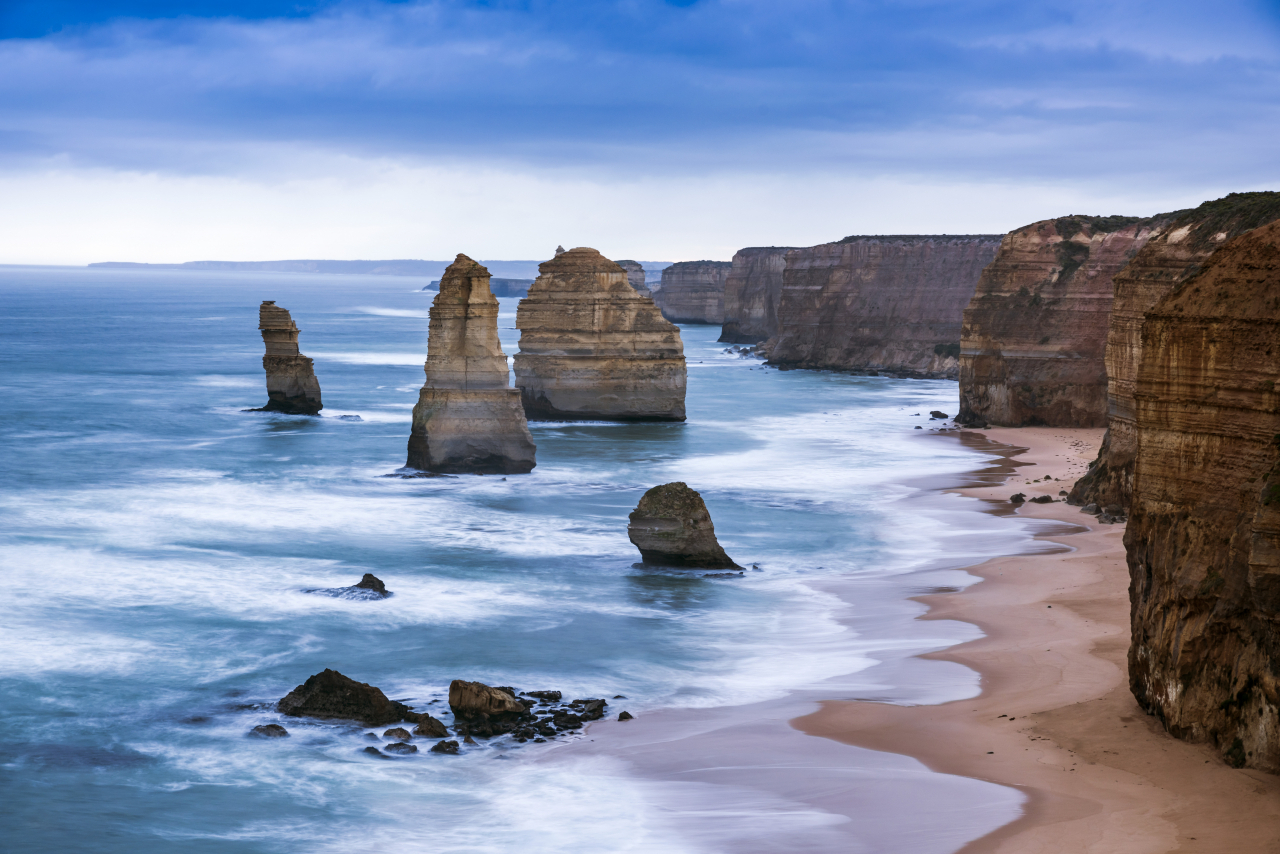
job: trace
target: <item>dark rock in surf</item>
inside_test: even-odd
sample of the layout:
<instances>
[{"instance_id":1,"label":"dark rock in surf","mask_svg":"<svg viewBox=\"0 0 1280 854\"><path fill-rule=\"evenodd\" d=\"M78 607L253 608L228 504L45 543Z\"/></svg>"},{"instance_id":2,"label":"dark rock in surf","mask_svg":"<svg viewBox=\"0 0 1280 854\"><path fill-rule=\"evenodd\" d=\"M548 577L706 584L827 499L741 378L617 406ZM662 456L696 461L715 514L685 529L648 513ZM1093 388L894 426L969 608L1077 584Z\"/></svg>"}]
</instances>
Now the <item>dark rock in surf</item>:
<instances>
[{"instance_id":1,"label":"dark rock in surf","mask_svg":"<svg viewBox=\"0 0 1280 854\"><path fill-rule=\"evenodd\" d=\"M533 700L521 701L514 696L514 689L493 687L477 682L455 680L450 684L449 704L455 718L455 732L468 736L490 737L508 733L535 719L528 711L528 706L535 705Z\"/></svg>"},{"instance_id":2,"label":"dark rock in surf","mask_svg":"<svg viewBox=\"0 0 1280 854\"><path fill-rule=\"evenodd\" d=\"M533 697L546 702L558 702L562 699L562 695L561 691L545 690L533 691L524 692L525 696Z\"/></svg>"},{"instance_id":3,"label":"dark rock in surf","mask_svg":"<svg viewBox=\"0 0 1280 854\"><path fill-rule=\"evenodd\" d=\"M628 533L630 540L640 551L644 563L664 566L715 569L742 568L731 560L717 541L709 513L700 494L681 481L655 487L647 491L629 517Z\"/></svg>"},{"instance_id":4,"label":"dark rock in surf","mask_svg":"<svg viewBox=\"0 0 1280 854\"><path fill-rule=\"evenodd\" d=\"M384 598L390 595L383 582L371 573L365 573L361 581L354 586L354 588L367 590L375 592L379 594Z\"/></svg>"},{"instance_id":5,"label":"dark rock in surf","mask_svg":"<svg viewBox=\"0 0 1280 854\"><path fill-rule=\"evenodd\" d=\"M368 746L363 749L362 753L382 758L387 758L377 747Z\"/></svg>"},{"instance_id":6,"label":"dark rock in surf","mask_svg":"<svg viewBox=\"0 0 1280 854\"><path fill-rule=\"evenodd\" d=\"M1016 505L1023 503L1026 499L1024 493L1016 493L1010 497L1009 502Z\"/></svg>"},{"instance_id":7,"label":"dark rock in surf","mask_svg":"<svg viewBox=\"0 0 1280 854\"><path fill-rule=\"evenodd\" d=\"M326 669L321 673L313 675L278 702L277 707L281 713L295 717L352 720L371 726L393 723L403 720L416 721L419 716L402 703L390 701L381 690L366 683L360 683L334 670Z\"/></svg>"},{"instance_id":8,"label":"dark rock in surf","mask_svg":"<svg viewBox=\"0 0 1280 854\"><path fill-rule=\"evenodd\" d=\"M618 719L619 721L623 721L635 719L633 715L626 711L623 711L619 714Z\"/></svg>"},{"instance_id":9,"label":"dark rock in surf","mask_svg":"<svg viewBox=\"0 0 1280 854\"><path fill-rule=\"evenodd\" d=\"M383 734L383 738L389 739L393 739L397 741L410 741L412 737L409 731L401 727L387 729Z\"/></svg>"},{"instance_id":10,"label":"dark rock in surf","mask_svg":"<svg viewBox=\"0 0 1280 854\"><path fill-rule=\"evenodd\" d=\"M431 737L442 738L448 736L448 731L444 723L428 714L420 713L418 725L414 728L413 733L417 735Z\"/></svg>"},{"instance_id":11,"label":"dark rock in surf","mask_svg":"<svg viewBox=\"0 0 1280 854\"><path fill-rule=\"evenodd\" d=\"M577 713L583 721L590 721L597 720L603 717L605 708L607 704L605 700L601 699L581 699L579 700L574 700L570 705L576 709Z\"/></svg>"},{"instance_id":12,"label":"dark rock in surf","mask_svg":"<svg viewBox=\"0 0 1280 854\"><path fill-rule=\"evenodd\" d=\"M281 738L290 737L289 733L283 726L276 724L267 724L256 726L252 729L250 734L256 737L263 738Z\"/></svg>"},{"instance_id":13,"label":"dark rock in surf","mask_svg":"<svg viewBox=\"0 0 1280 854\"><path fill-rule=\"evenodd\" d=\"M949 417L947 413L936 410L930 412L931 419L941 419L945 420Z\"/></svg>"},{"instance_id":14,"label":"dark rock in surf","mask_svg":"<svg viewBox=\"0 0 1280 854\"><path fill-rule=\"evenodd\" d=\"M412 754L418 752L418 747L414 745L404 742L398 742L385 746L384 750L389 753L404 755Z\"/></svg>"}]
</instances>

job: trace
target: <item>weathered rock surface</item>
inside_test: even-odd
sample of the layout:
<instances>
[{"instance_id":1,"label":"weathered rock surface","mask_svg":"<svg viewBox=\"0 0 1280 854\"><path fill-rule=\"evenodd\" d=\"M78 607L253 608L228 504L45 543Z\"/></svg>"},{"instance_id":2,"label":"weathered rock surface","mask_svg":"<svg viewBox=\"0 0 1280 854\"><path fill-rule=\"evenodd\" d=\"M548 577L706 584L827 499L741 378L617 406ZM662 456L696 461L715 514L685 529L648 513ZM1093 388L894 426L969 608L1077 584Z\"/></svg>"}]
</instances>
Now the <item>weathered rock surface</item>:
<instances>
[{"instance_id":1,"label":"weathered rock surface","mask_svg":"<svg viewBox=\"0 0 1280 854\"><path fill-rule=\"evenodd\" d=\"M724 320L724 298L726 278L732 266L732 262L695 261L675 263L663 269L660 289L654 295L655 302L661 310L663 317L675 323L695 323L722 324Z\"/></svg>"},{"instance_id":2,"label":"weathered rock surface","mask_svg":"<svg viewBox=\"0 0 1280 854\"><path fill-rule=\"evenodd\" d=\"M1227 240L1280 218L1280 192L1235 193L1176 215L1164 231L1149 241L1114 279L1114 300L1110 317L1105 358L1107 378L1108 431L1098 457L1088 473L1074 486L1068 500L1075 504L1097 503L1127 508L1131 499L1134 464L1137 455L1135 386L1142 352L1142 327L1145 315L1158 301L1184 281L1199 272L1206 259Z\"/></svg>"},{"instance_id":3,"label":"weathered rock surface","mask_svg":"<svg viewBox=\"0 0 1280 854\"><path fill-rule=\"evenodd\" d=\"M438 742L430 748L429 752L436 753L454 755L458 755L460 746L458 741L454 740L447 740Z\"/></svg>"},{"instance_id":4,"label":"weathered rock surface","mask_svg":"<svg viewBox=\"0 0 1280 854\"><path fill-rule=\"evenodd\" d=\"M629 284L640 295L652 298L653 294L647 286L645 270L639 262L632 260L622 260L615 262L626 271Z\"/></svg>"},{"instance_id":5,"label":"weathered rock surface","mask_svg":"<svg viewBox=\"0 0 1280 854\"><path fill-rule=\"evenodd\" d=\"M404 704L388 700L381 690L366 683L360 683L334 670L327 669L320 673L313 675L278 702L277 709L288 716L327 719L355 720L369 726L374 726L407 720L414 721L419 717Z\"/></svg>"},{"instance_id":6,"label":"weathered rock surface","mask_svg":"<svg viewBox=\"0 0 1280 854\"><path fill-rule=\"evenodd\" d=\"M999 426L1034 426L1100 427L1106 424L1106 368L1104 359L1113 291L1113 277L1154 237L1168 225L1171 214L1149 218L1070 216L1038 222L1011 232L1002 242L996 259L984 270L972 300L964 312L960 362L960 413L956 418L961 424L987 423Z\"/></svg>"},{"instance_id":7,"label":"weathered rock surface","mask_svg":"<svg viewBox=\"0 0 1280 854\"><path fill-rule=\"evenodd\" d=\"M511 713L523 713L525 708L512 693L477 682L471 682L463 680L452 680L449 691L449 705L455 716L468 717L479 715L497 715Z\"/></svg>"},{"instance_id":8,"label":"weathered rock surface","mask_svg":"<svg viewBox=\"0 0 1280 854\"><path fill-rule=\"evenodd\" d=\"M539 266L541 274L518 309L516 324L522 333L514 367L526 415L532 420L563 420L684 421L685 415L686 366L678 328L661 316L653 301L633 290L623 269L588 247L564 251Z\"/></svg>"},{"instance_id":9,"label":"weathered rock surface","mask_svg":"<svg viewBox=\"0 0 1280 854\"><path fill-rule=\"evenodd\" d=\"M777 333L765 344L770 364L787 367L887 372L902 376L954 378L957 374L962 315L983 270L994 257L1001 238L997 235L935 236L852 236L835 243L788 251L777 313Z\"/></svg>"},{"instance_id":10,"label":"weathered rock surface","mask_svg":"<svg viewBox=\"0 0 1280 854\"><path fill-rule=\"evenodd\" d=\"M1179 285L1147 312L1134 400L1138 447L1130 519L1124 538L1131 578L1130 685L1136 699L1177 737L1213 743L1229 763L1280 772L1280 223L1273 222L1228 241L1205 262L1202 272Z\"/></svg>"},{"instance_id":11,"label":"weathered rock surface","mask_svg":"<svg viewBox=\"0 0 1280 854\"><path fill-rule=\"evenodd\" d=\"M508 365L497 334L498 302L489 290L489 270L461 253L445 272L430 311L426 380L414 410L406 467L430 472L500 474L527 473L535 466L535 448L520 402L520 392L510 387Z\"/></svg>"},{"instance_id":12,"label":"weathered rock surface","mask_svg":"<svg viewBox=\"0 0 1280 854\"><path fill-rule=\"evenodd\" d=\"M286 728L278 724L265 724L253 727L250 734L256 737L263 738L278 738L291 737Z\"/></svg>"},{"instance_id":13,"label":"weathered rock surface","mask_svg":"<svg viewBox=\"0 0 1280 854\"><path fill-rule=\"evenodd\" d=\"M794 247L753 247L739 250L734 256L725 282L724 299L724 322L719 342L754 344L764 342L778 333L777 312L782 293L786 254Z\"/></svg>"},{"instance_id":14,"label":"weathered rock surface","mask_svg":"<svg viewBox=\"0 0 1280 854\"><path fill-rule=\"evenodd\" d=\"M663 566L701 568L741 568L729 558L717 541L709 513L700 494L681 481L655 487L647 491L629 518L628 533L630 540L640 551L644 562Z\"/></svg>"},{"instance_id":15,"label":"weathered rock surface","mask_svg":"<svg viewBox=\"0 0 1280 854\"><path fill-rule=\"evenodd\" d=\"M300 353L298 345L299 330L286 309L276 306L275 301L264 301L260 307L260 328L266 351L263 359L269 402L258 411L272 411L294 414L316 415L322 408L321 391L313 369L313 361Z\"/></svg>"},{"instance_id":16,"label":"weathered rock surface","mask_svg":"<svg viewBox=\"0 0 1280 854\"><path fill-rule=\"evenodd\" d=\"M443 722L426 713L419 713L417 726L413 729L413 734L422 736L442 738L448 736L448 730Z\"/></svg>"}]
</instances>

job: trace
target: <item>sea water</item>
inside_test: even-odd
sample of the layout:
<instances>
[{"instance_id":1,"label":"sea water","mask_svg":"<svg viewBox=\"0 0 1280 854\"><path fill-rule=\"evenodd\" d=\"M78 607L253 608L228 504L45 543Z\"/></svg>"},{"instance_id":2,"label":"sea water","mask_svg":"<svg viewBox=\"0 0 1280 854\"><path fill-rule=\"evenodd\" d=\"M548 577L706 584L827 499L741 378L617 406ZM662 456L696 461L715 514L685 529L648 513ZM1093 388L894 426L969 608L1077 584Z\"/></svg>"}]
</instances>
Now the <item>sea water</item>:
<instances>
[{"instance_id":1,"label":"sea water","mask_svg":"<svg viewBox=\"0 0 1280 854\"><path fill-rule=\"evenodd\" d=\"M977 513L927 516L904 508L910 478L971 470L983 457L912 428L957 405L955 383L769 369L725 350L715 326L682 326L689 372L685 424L533 423L538 467L528 475L410 479L384 478L404 464L412 407L422 383L431 293L410 278L0 267L0 609L0 847L9 852L537 851L732 851L679 821L662 781L628 776L625 763L609 760L604 729L570 738L595 739L594 753L567 762L574 745L488 741L453 757L428 754L382 760L363 754L369 728L280 717L271 704L312 674L329 667L447 719L447 685L457 678L610 699L610 716L758 704L856 672L903 701L937 701L976 694L976 675L954 666L926 686L873 664L976 636L970 625L918 622L909 576L961 541ZM724 549L748 570L739 578L642 567L626 535L627 515L648 487L679 479L703 493ZM244 411L266 403L256 311L264 298L290 309L323 390L322 418ZM373 572L395 595L380 601L354 601L305 591L353 584ZM1018 794L989 786L990 828L1017 812ZM825 583L864 583L869 607L853 615ZM507 355L518 352L514 299L502 299L498 325ZM293 737L269 741L247 737L254 725L283 722ZM1029 535L1006 526L982 535L984 546Z\"/></svg>"}]
</instances>

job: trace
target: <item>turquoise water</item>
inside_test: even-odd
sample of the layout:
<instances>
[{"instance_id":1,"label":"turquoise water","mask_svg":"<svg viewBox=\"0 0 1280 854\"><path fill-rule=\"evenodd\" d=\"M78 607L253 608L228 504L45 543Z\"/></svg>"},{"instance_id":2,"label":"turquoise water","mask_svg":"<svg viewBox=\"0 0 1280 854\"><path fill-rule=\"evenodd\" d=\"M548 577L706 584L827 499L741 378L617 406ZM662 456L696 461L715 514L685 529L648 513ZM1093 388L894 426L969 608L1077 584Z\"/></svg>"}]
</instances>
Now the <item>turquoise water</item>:
<instances>
[{"instance_id":1,"label":"turquoise water","mask_svg":"<svg viewBox=\"0 0 1280 854\"><path fill-rule=\"evenodd\" d=\"M410 850L708 850L708 844L665 835L619 771L552 771L538 756L557 747L489 743L456 758L422 755L386 762L366 757L364 729L284 720L294 737L269 743L245 737L251 726L280 719L268 706L313 673L329 666L417 706L443 698L454 677L590 697L624 695L611 711L722 707L765 700L876 663L876 651L834 616L840 603L815 581L861 577L883 597L884 580L909 572L958 532L897 509L905 478L971 469L981 457L911 430L930 409L955 410L955 383L778 371L723 353L714 327L683 327L689 378L687 424L533 424L539 466L528 476L406 480L381 478L403 464L412 408L423 378L429 300L417 280L388 277L148 272L0 267L0 387L3 391L0 509L0 827L5 851L194 852L363 851L408 844ZM738 580L639 568L625 519L647 487L682 479L704 494L723 546L740 563L760 566ZM263 298L290 309L324 391L324 418L243 412L266 401L256 309ZM302 592L354 584L365 571L378 575L396 595L380 602L347 601ZM516 353L515 300L503 300L499 324L508 356ZM974 692L963 678L949 690Z\"/></svg>"}]
</instances>

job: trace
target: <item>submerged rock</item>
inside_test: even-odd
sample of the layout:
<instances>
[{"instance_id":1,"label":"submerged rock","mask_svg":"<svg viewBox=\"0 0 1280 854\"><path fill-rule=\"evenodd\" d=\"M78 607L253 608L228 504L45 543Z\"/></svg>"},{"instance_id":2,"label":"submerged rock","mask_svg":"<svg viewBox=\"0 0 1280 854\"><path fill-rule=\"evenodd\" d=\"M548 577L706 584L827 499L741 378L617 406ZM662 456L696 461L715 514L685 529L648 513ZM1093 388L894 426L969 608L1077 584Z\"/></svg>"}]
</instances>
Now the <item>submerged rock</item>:
<instances>
[{"instance_id":1,"label":"submerged rock","mask_svg":"<svg viewBox=\"0 0 1280 854\"><path fill-rule=\"evenodd\" d=\"M430 748L429 752L441 754L458 755L460 746L458 741L454 740L447 740L438 742Z\"/></svg>"},{"instance_id":2,"label":"submerged rock","mask_svg":"<svg viewBox=\"0 0 1280 854\"><path fill-rule=\"evenodd\" d=\"M418 716L403 704L389 700L381 690L366 683L360 683L334 670L327 669L320 673L313 675L278 702L277 707L280 712L289 716L328 719L354 720L370 726L392 723L403 720L417 720Z\"/></svg>"},{"instance_id":3,"label":"submerged rock","mask_svg":"<svg viewBox=\"0 0 1280 854\"><path fill-rule=\"evenodd\" d=\"M276 306L274 301L264 301L260 307L260 329L266 349L263 361L269 398L268 403L257 411L271 411L293 414L315 415L323 408L320 387L313 370L313 361L300 353L298 345L299 330L286 309Z\"/></svg>"},{"instance_id":4,"label":"submerged rock","mask_svg":"<svg viewBox=\"0 0 1280 854\"><path fill-rule=\"evenodd\" d=\"M355 585L355 588L369 590L377 593L384 597L390 595L383 582L371 573L365 573L360 582Z\"/></svg>"},{"instance_id":5,"label":"submerged rock","mask_svg":"<svg viewBox=\"0 0 1280 854\"><path fill-rule=\"evenodd\" d=\"M386 588L384 583L374 575L366 572L360 582L349 587L331 588L316 588L306 589L302 592L332 596L338 598L357 600L378 600L386 598L392 595Z\"/></svg>"},{"instance_id":6,"label":"submerged rock","mask_svg":"<svg viewBox=\"0 0 1280 854\"><path fill-rule=\"evenodd\" d=\"M644 563L666 566L719 569L724 568L742 569L727 556L717 541L711 519L700 494L681 481L657 486L647 491L629 518L628 533L630 540L640 550Z\"/></svg>"},{"instance_id":7,"label":"submerged rock","mask_svg":"<svg viewBox=\"0 0 1280 854\"><path fill-rule=\"evenodd\" d=\"M251 731L251 735L262 738L278 738L291 737L286 728L278 724L266 724L255 726Z\"/></svg>"},{"instance_id":8,"label":"submerged rock","mask_svg":"<svg viewBox=\"0 0 1280 854\"><path fill-rule=\"evenodd\" d=\"M386 752L401 755L413 754L418 752L418 747L409 743L401 742L391 744L387 745L383 748Z\"/></svg>"}]
</instances>

